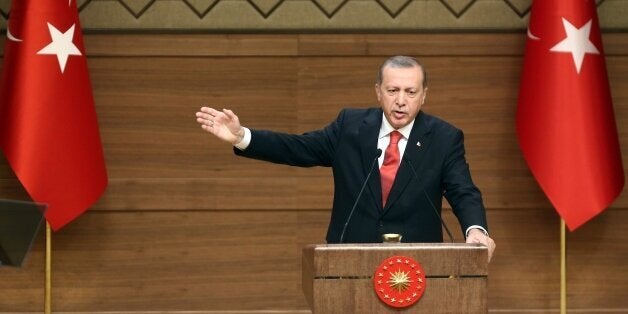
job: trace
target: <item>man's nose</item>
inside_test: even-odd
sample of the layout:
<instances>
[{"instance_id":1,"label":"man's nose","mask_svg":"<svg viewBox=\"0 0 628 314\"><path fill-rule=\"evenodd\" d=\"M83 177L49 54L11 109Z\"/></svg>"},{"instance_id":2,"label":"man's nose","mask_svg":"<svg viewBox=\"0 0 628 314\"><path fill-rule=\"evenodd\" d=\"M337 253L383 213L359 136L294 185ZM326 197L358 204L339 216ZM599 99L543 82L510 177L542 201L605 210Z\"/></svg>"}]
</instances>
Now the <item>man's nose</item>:
<instances>
[{"instance_id":1,"label":"man's nose","mask_svg":"<svg viewBox=\"0 0 628 314\"><path fill-rule=\"evenodd\" d=\"M402 106L404 106L406 103L406 96L405 92L401 91L397 93L395 101L397 105Z\"/></svg>"}]
</instances>

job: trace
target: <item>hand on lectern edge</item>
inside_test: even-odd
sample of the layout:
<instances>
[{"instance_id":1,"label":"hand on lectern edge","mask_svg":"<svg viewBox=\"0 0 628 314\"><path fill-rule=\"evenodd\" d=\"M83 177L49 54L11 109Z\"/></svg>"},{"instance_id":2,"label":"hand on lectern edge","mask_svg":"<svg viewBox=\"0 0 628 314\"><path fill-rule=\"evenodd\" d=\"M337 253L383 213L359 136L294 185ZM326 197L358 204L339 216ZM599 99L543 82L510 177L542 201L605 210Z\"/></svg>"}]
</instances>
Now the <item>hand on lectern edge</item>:
<instances>
[{"instance_id":1,"label":"hand on lectern edge","mask_svg":"<svg viewBox=\"0 0 628 314\"><path fill-rule=\"evenodd\" d=\"M496 246L496 245L492 238L491 238L479 229L471 229L468 234L466 239L466 243L479 243L487 246L488 250L488 261L490 262L491 259Z\"/></svg>"}]
</instances>

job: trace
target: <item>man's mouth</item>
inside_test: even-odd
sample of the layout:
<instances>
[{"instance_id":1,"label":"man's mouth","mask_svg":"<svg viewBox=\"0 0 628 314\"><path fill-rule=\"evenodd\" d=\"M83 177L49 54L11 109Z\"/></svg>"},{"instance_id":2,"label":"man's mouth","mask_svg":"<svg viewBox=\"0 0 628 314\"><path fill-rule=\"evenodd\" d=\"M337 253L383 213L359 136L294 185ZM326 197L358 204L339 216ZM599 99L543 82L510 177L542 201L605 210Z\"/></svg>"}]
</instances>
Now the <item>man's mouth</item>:
<instances>
[{"instance_id":1,"label":"man's mouth","mask_svg":"<svg viewBox=\"0 0 628 314\"><path fill-rule=\"evenodd\" d=\"M406 113L405 112L393 110L392 112L394 117L394 118L399 119L403 119L406 115Z\"/></svg>"}]
</instances>

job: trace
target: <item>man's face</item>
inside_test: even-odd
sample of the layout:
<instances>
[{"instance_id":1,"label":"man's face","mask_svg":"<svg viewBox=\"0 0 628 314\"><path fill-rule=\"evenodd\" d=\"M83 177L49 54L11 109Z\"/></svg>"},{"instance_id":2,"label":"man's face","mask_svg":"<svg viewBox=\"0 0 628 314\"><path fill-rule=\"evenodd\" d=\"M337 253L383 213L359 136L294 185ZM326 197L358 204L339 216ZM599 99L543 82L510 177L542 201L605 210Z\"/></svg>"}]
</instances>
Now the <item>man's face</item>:
<instances>
[{"instance_id":1,"label":"man's face","mask_svg":"<svg viewBox=\"0 0 628 314\"><path fill-rule=\"evenodd\" d=\"M423 75L420 67L400 68L395 68L387 66L382 70L382 83L375 86L377 97L386 118L391 125L396 129L402 128L410 123L418 114L425 99L427 88L423 88Z\"/></svg>"}]
</instances>

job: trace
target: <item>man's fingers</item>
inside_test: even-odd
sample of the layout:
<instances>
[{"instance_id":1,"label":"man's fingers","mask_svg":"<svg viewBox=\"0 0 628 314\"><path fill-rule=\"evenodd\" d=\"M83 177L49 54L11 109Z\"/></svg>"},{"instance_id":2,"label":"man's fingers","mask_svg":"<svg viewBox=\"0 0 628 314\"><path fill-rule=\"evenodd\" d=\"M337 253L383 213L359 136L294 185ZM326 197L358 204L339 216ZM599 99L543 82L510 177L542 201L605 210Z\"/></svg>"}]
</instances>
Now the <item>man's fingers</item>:
<instances>
[{"instance_id":1,"label":"man's fingers","mask_svg":"<svg viewBox=\"0 0 628 314\"><path fill-rule=\"evenodd\" d=\"M200 119L206 120L210 120L214 118L215 117L209 114L210 113L200 112L196 112L197 122Z\"/></svg>"},{"instance_id":2,"label":"man's fingers","mask_svg":"<svg viewBox=\"0 0 628 314\"><path fill-rule=\"evenodd\" d=\"M488 257L489 263L492 258L496 245L493 239L487 236L483 236L473 235L468 237L466 242L469 243L477 243L485 245L488 249Z\"/></svg>"},{"instance_id":3,"label":"man's fingers","mask_svg":"<svg viewBox=\"0 0 628 314\"><path fill-rule=\"evenodd\" d=\"M231 129L243 129L239 124L238 117L230 110L226 109L222 109L222 111L215 110L214 108L203 106L196 114L196 121L200 124L202 129L214 135L220 139L231 143L240 136L234 131Z\"/></svg>"},{"instance_id":4,"label":"man's fingers","mask_svg":"<svg viewBox=\"0 0 628 314\"><path fill-rule=\"evenodd\" d=\"M221 112L214 109L215 108L207 107L201 107L201 112L208 114L212 116L215 116Z\"/></svg>"},{"instance_id":5,"label":"man's fingers","mask_svg":"<svg viewBox=\"0 0 628 314\"><path fill-rule=\"evenodd\" d=\"M198 114L197 112L197 118L196 120L199 124L204 125L210 126L214 124L215 122L207 115L199 112Z\"/></svg>"},{"instance_id":6,"label":"man's fingers","mask_svg":"<svg viewBox=\"0 0 628 314\"><path fill-rule=\"evenodd\" d=\"M490 262L492 258L492 256L496 247L496 245L493 239L489 237L487 237L488 255L488 261Z\"/></svg>"},{"instance_id":7,"label":"man's fingers","mask_svg":"<svg viewBox=\"0 0 628 314\"><path fill-rule=\"evenodd\" d=\"M237 119L237 116L229 109L223 109L223 113L229 117L229 119L233 120Z\"/></svg>"},{"instance_id":8,"label":"man's fingers","mask_svg":"<svg viewBox=\"0 0 628 314\"><path fill-rule=\"evenodd\" d=\"M210 119L211 117L208 113L200 112L196 112L196 117L199 118L206 119Z\"/></svg>"},{"instance_id":9,"label":"man's fingers","mask_svg":"<svg viewBox=\"0 0 628 314\"><path fill-rule=\"evenodd\" d=\"M468 237L466 242L469 243L482 243L482 239L477 236L478 235L473 234Z\"/></svg>"},{"instance_id":10,"label":"man's fingers","mask_svg":"<svg viewBox=\"0 0 628 314\"><path fill-rule=\"evenodd\" d=\"M196 113L197 121L199 123L207 125L211 127L216 124L221 123L225 123L234 117L238 118L230 111L228 112L218 111L210 107L201 107L199 112Z\"/></svg>"}]
</instances>

